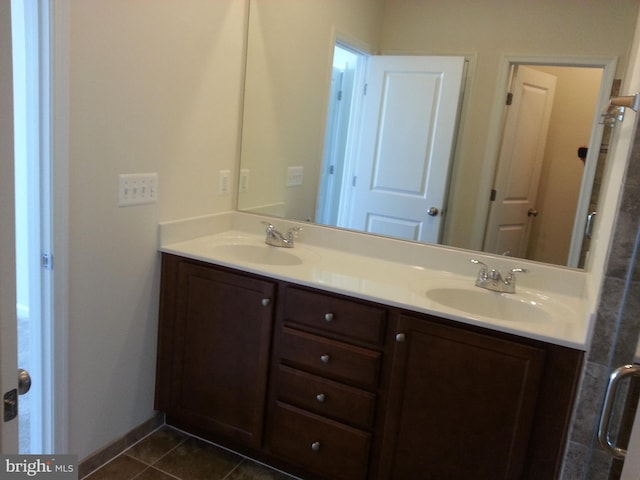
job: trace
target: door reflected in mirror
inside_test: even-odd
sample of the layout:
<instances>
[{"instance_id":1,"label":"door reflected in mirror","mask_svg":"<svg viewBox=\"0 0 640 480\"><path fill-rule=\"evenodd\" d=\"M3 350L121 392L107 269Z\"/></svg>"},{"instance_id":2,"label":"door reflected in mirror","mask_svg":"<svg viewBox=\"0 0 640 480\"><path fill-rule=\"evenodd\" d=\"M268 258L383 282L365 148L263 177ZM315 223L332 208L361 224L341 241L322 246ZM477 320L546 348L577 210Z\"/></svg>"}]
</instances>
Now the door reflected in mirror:
<instances>
[{"instance_id":1,"label":"door reflected in mirror","mask_svg":"<svg viewBox=\"0 0 640 480\"><path fill-rule=\"evenodd\" d=\"M370 56L350 54L352 62L367 65L364 75L347 75L345 91L339 87L344 76L343 47L338 46L329 101L324 155L315 221L323 224L408 240L430 243L440 243L448 180L454 144L465 59L461 57L396 56Z\"/></svg>"}]
</instances>

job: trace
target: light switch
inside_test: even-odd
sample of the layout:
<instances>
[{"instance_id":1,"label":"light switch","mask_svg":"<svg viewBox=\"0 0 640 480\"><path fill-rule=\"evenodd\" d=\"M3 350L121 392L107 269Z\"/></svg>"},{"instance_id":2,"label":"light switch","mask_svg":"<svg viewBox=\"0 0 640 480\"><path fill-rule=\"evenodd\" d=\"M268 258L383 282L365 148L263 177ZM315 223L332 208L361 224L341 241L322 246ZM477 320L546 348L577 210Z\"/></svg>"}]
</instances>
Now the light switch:
<instances>
[{"instance_id":1,"label":"light switch","mask_svg":"<svg viewBox=\"0 0 640 480\"><path fill-rule=\"evenodd\" d=\"M120 207L155 203L158 199L158 173L144 173L142 174L123 174L119 175L118 190L118 204Z\"/></svg>"}]
</instances>

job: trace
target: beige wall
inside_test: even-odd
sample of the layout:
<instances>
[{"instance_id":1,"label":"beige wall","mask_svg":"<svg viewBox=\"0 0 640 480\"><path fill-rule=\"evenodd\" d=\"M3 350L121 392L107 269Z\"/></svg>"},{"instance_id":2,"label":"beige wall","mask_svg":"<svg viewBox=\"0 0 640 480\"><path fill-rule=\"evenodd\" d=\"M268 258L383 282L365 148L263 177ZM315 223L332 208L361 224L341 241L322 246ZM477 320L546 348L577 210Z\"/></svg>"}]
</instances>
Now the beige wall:
<instances>
[{"instance_id":1,"label":"beige wall","mask_svg":"<svg viewBox=\"0 0 640 480\"><path fill-rule=\"evenodd\" d=\"M499 64L503 55L605 56L618 58L618 76L624 72L637 18L638 0L622 0L614 2L602 2L598 0L543 0L539 1L489 0L452 0L445 2L434 0L388 0L381 46L384 53L412 53L466 55L474 59L472 83L465 93L466 116L463 120L459 149L453 171L452 192L445 234L446 243L467 248L478 249L481 245L488 204L488 199L494 171L487 163L495 160L487 156L491 150L488 140L492 127L490 120L496 100Z\"/></svg>"},{"instance_id":2,"label":"beige wall","mask_svg":"<svg viewBox=\"0 0 640 480\"><path fill-rule=\"evenodd\" d=\"M223 168L235 171L241 98L246 2L239 0L135 0L81 0L69 2L69 139L69 422L69 451L83 457L115 440L152 415L153 407L159 276L159 260L156 241L158 222L234 209L233 196L217 196L217 171ZM159 172L159 203L151 205L117 208L118 173Z\"/></svg>"}]
</instances>

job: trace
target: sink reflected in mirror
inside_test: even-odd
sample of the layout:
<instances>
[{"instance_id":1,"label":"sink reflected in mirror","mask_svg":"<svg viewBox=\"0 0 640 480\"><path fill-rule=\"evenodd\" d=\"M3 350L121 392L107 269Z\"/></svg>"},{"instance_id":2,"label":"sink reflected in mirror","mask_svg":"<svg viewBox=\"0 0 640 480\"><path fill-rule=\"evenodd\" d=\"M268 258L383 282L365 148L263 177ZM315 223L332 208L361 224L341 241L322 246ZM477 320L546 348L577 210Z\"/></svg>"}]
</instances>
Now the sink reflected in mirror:
<instances>
[{"instance_id":1,"label":"sink reflected in mirror","mask_svg":"<svg viewBox=\"0 0 640 480\"><path fill-rule=\"evenodd\" d=\"M214 246L216 253L231 257L234 260L251 263L269 265L293 266L302 264L302 259L293 253L288 252L276 247L265 245L235 244Z\"/></svg>"},{"instance_id":2,"label":"sink reflected in mirror","mask_svg":"<svg viewBox=\"0 0 640 480\"><path fill-rule=\"evenodd\" d=\"M532 296L527 295L498 293L473 287L466 288L454 287L441 287L427 290L425 294L427 298L443 306L464 312L473 315L477 315L503 321L532 322L545 322L551 320L550 314L542 308L541 304Z\"/></svg>"}]
</instances>

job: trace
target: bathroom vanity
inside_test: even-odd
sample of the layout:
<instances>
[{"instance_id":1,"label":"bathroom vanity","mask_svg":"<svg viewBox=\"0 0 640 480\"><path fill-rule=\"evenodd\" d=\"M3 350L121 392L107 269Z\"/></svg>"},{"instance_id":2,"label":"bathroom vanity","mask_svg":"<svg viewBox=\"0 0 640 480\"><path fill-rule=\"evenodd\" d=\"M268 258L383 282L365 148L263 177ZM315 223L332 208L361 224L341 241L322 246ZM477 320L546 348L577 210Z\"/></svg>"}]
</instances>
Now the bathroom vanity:
<instances>
[{"instance_id":1,"label":"bathroom vanity","mask_svg":"<svg viewBox=\"0 0 640 480\"><path fill-rule=\"evenodd\" d=\"M348 292L345 270L329 280L318 264L327 251L310 248L279 249L255 244L237 234L207 237L163 247L156 407L167 414L167 422L306 479L366 479L459 478L463 479L556 478L560 465L584 351L566 338L554 340L514 332L513 324L505 328L472 320L460 321L445 308L439 311L375 295ZM246 261L234 258L235 247L222 248L224 243L240 245ZM378 280L387 277L390 290L396 279L390 265Z\"/></svg>"}]
</instances>

